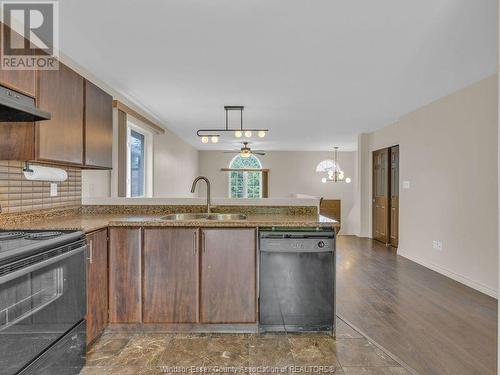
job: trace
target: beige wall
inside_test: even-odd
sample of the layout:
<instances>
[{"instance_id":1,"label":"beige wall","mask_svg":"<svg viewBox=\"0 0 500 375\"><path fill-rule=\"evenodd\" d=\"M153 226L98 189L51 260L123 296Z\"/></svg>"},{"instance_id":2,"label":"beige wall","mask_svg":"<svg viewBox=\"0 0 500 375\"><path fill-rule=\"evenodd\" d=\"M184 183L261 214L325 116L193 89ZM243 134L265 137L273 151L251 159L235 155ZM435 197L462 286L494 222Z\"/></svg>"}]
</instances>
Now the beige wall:
<instances>
[{"instance_id":1,"label":"beige wall","mask_svg":"<svg viewBox=\"0 0 500 375\"><path fill-rule=\"evenodd\" d=\"M198 174L198 151L175 135L167 130L164 135L158 135L154 137L154 154L153 197L189 197L194 195L190 193L191 184Z\"/></svg>"},{"instance_id":2,"label":"beige wall","mask_svg":"<svg viewBox=\"0 0 500 375\"><path fill-rule=\"evenodd\" d=\"M358 180L355 175L355 162L356 152L339 152L339 163L347 176L353 179L352 184L338 183L331 183L323 184L320 179L323 175L315 172L316 165L321 161L327 159L332 159L332 152L282 151L271 151L259 157L264 168L269 168L269 198L276 198L290 197L294 194L303 194L333 199L342 199L342 213L343 233L354 233L349 218L354 202L354 190ZM199 151L199 173L209 178L212 186L212 197L228 197L228 177L227 172L221 172L220 168L228 168L234 154L227 154L220 151ZM199 196L204 196L205 192L203 188L199 192Z\"/></svg>"},{"instance_id":3,"label":"beige wall","mask_svg":"<svg viewBox=\"0 0 500 375\"><path fill-rule=\"evenodd\" d=\"M497 167L498 163L497 94L497 77L490 77L408 114L394 124L364 136L366 141L361 146L360 152L364 160L362 180L370 187L368 192L361 194L362 204L361 216L369 218L366 229L371 235L371 152L377 149L400 144L400 241L399 254L491 295L497 295L498 287L498 189ZM442 240L443 250L439 251L432 248L432 240ZM410 181L411 189L401 189L401 181Z\"/></svg>"},{"instance_id":4,"label":"beige wall","mask_svg":"<svg viewBox=\"0 0 500 375\"><path fill-rule=\"evenodd\" d=\"M198 175L198 151L171 132L166 130L164 134L158 135L153 135L153 197L189 197L194 195L190 193L190 187L193 180ZM116 196L117 174L109 171L97 171L90 170L86 171L82 171L82 197L105 197ZM117 155L114 155L115 163L117 162Z\"/></svg>"}]
</instances>

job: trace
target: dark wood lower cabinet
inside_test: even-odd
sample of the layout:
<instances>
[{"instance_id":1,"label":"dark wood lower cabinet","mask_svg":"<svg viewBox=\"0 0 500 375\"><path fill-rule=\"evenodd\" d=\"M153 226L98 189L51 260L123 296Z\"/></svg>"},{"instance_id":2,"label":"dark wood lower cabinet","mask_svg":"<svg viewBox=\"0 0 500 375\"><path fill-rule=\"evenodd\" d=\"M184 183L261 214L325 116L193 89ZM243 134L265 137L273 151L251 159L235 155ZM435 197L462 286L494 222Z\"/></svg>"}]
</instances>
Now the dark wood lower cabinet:
<instances>
[{"instance_id":1,"label":"dark wood lower cabinet","mask_svg":"<svg viewBox=\"0 0 500 375\"><path fill-rule=\"evenodd\" d=\"M87 322L87 343L91 343L98 338L105 328L108 322L108 233L106 228L87 235L87 314L86 318Z\"/></svg>"},{"instance_id":2,"label":"dark wood lower cabinet","mask_svg":"<svg viewBox=\"0 0 500 375\"><path fill-rule=\"evenodd\" d=\"M202 229L201 284L200 313L201 323L256 323L256 258L255 229L223 229Z\"/></svg>"},{"instance_id":3,"label":"dark wood lower cabinet","mask_svg":"<svg viewBox=\"0 0 500 375\"><path fill-rule=\"evenodd\" d=\"M130 324L196 324L200 323L239 324L257 323L256 305L256 230L252 228L142 228L121 228L115 227L109 229L109 323Z\"/></svg>"},{"instance_id":4,"label":"dark wood lower cabinet","mask_svg":"<svg viewBox=\"0 0 500 375\"><path fill-rule=\"evenodd\" d=\"M144 229L143 254L143 323L196 323L198 319L198 295L199 273L198 228L154 228L152 229Z\"/></svg>"},{"instance_id":5,"label":"dark wood lower cabinet","mask_svg":"<svg viewBox=\"0 0 500 375\"><path fill-rule=\"evenodd\" d=\"M110 323L141 323L142 319L141 267L141 228L109 228L110 245L109 250L109 319Z\"/></svg>"}]
</instances>

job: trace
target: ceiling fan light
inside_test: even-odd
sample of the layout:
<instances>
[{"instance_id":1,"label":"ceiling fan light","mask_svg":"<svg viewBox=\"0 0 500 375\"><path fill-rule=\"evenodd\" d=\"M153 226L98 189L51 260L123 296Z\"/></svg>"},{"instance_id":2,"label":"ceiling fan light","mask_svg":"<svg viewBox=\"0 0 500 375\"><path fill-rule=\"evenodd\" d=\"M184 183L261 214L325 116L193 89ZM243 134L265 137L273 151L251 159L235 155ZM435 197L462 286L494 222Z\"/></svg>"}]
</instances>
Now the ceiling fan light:
<instances>
[{"instance_id":1,"label":"ceiling fan light","mask_svg":"<svg viewBox=\"0 0 500 375\"><path fill-rule=\"evenodd\" d=\"M246 130L244 134L246 138L248 138L252 137L252 132L250 130Z\"/></svg>"},{"instance_id":2,"label":"ceiling fan light","mask_svg":"<svg viewBox=\"0 0 500 375\"><path fill-rule=\"evenodd\" d=\"M219 141L219 136L212 136L211 139L212 143L218 143Z\"/></svg>"},{"instance_id":3,"label":"ceiling fan light","mask_svg":"<svg viewBox=\"0 0 500 375\"><path fill-rule=\"evenodd\" d=\"M250 157L251 153L248 151L243 151L240 153L241 157L246 158Z\"/></svg>"},{"instance_id":4,"label":"ceiling fan light","mask_svg":"<svg viewBox=\"0 0 500 375\"><path fill-rule=\"evenodd\" d=\"M264 138L266 135L266 131L261 130L259 131L258 132L258 137L260 138Z\"/></svg>"},{"instance_id":5,"label":"ceiling fan light","mask_svg":"<svg viewBox=\"0 0 500 375\"><path fill-rule=\"evenodd\" d=\"M242 136L242 131L238 130L234 132L234 136L237 138L241 138Z\"/></svg>"},{"instance_id":6,"label":"ceiling fan light","mask_svg":"<svg viewBox=\"0 0 500 375\"><path fill-rule=\"evenodd\" d=\"M201 138L201 142L205 144L208 143L209 139L207 136L202 136Z\"/></svg>"}]
</instances>

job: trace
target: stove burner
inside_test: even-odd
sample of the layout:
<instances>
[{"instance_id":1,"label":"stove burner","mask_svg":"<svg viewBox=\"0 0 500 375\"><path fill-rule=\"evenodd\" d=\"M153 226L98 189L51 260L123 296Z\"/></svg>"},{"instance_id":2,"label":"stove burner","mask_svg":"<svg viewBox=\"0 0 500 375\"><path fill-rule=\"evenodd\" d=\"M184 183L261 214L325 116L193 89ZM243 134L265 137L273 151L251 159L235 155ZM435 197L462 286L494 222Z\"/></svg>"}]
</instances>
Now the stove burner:
<instances>
[{"instance_id":1,"label":"stove burner","mask_svg":"<svg viewBox=\"0 0 500 375\"><path fill-rule=\"evenodd\" d=\"M23 232L17 231L15 232L0 232L0 241L16 239L24 237L25 233Z\"/></svg>"},{"instance_id":2,"label":"stove burner","mask_svg":"<svg viewBox=\"0 0 500 375\"><path fill-rule=\"evenodd\" d=\"M42 240L54 238L59 236L63 233L62 232L52 231L48 232L42 232L28 233L25 237L26 239L33 240Z\"/></svg>"}]
</instances>

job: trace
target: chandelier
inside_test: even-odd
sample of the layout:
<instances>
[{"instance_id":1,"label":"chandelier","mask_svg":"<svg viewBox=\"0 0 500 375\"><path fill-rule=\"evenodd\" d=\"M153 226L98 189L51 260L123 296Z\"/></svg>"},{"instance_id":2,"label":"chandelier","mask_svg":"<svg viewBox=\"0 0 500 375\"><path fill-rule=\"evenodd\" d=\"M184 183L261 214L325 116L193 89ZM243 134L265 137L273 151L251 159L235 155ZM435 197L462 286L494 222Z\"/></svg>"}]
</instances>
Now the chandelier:
<instances>
[{"instance_id":1,"label":"chandelier","mask_svg":"<svg viewBox=\"0 0 500 375\"><path fill-rule=\"evenodd\" d=\"M200 138L201 142L205 144L210 141L213 143L218 143L221 135L229 132L233 132L235 138L242 138L243 136L246 138L252 138L252 136L256 135L260 138L264 138L268 134L268 129L254 129L244 128L243 123L243 112L244 106L224 106L225 114L225 127L217 129L199 129L196 134ZM240 124L239 128L229 128L229 111L240 111Z\"/></svg>"},{"instance_id":2,"label":"chandelier","mask_svg":"<svg viewBox=\"0 0 500 375\"><path fill-rule=\"evenodd\" d=\"M322 162L317 166L316 171L319 172L326 172L327 176L322 178L321 181L322 183L333 182L341 182L350 183L352 178L346 177L340 166L338 162L338 147L334 147L334 156L333 160L326 160Z\"/></svg>"}]
</instances>

